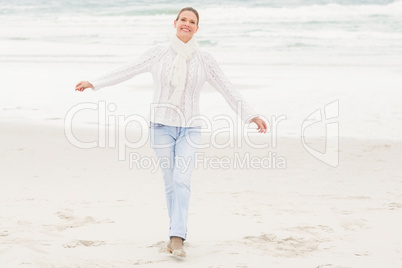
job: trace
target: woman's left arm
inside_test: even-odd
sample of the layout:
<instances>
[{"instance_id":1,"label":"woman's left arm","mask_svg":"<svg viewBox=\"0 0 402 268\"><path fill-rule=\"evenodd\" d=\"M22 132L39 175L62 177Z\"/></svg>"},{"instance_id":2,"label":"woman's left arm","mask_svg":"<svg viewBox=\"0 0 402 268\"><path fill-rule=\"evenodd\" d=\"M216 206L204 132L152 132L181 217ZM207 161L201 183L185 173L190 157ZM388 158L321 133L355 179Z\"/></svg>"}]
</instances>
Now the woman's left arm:
<instances>
[{"instance_id":1,"label":"woman's left arm","mask_svg":"<svg viewBox=\"0 0 402 268\"><path fill-rule=\"evenodd\" d=\"M243 121L247 123L253 122L258 125L257 130L266 134L267 128L266 122L260 118L253 108L242 96L237 88L233 85L222 71L216 61L209 53L203 52L205 68L207 80L211 85L221 93L231 108L240 116ZM238 105L240 105L240 115L238 109Z\"/></svg>"}]
</instances>

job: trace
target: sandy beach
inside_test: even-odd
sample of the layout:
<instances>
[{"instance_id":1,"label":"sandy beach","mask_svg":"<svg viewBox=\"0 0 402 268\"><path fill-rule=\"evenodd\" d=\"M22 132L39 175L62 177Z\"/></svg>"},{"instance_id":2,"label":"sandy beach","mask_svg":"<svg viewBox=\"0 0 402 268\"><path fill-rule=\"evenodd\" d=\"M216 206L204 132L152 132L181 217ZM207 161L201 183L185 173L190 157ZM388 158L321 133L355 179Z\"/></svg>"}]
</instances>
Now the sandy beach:
<instances>
[{"instance_id":1,"label":"sandy beach","mask_svg":"<svg viewBox=\"0 0 402 268\"><path fill-rule=\"evenodd\" d=\"M402 107L400 103L402 96L402 0L231 1L199 1L195 7L200 13L200 26L196 37L201 49L213 55L227 77L262 117L278 124L265 135L250 133L253 146L234 128L233 147L225 146L228 132L219 134L202 133L203 142L214 141L216 145L200 149L193 175L185 259L179 259L165 252L169 225L162 175L148 140L136 148L129 146L149 134L147 128L142 129L133 121L114 129L117 120L134 115L145 119L153 96L153 78L147 72L122 83L97 91L74 92L75 85L133 60L152 46L166 44L174 31L173 22L183 5L182 1L51 1L3 1L0 5L0 77L0 268L37 267L74 268L183 267L234 268L397 268L402 267ZM200 113L210 120L215 131L224 128L229 121L214 119L223 117L240 125L236 114L217 90L207 83L200 94ZM72 132L65 128L66 119L73 121ZM70 133L80 142L72 142ZM255 144L268 146L256 149Z\"/></svg>"},{"instance_id":2,"label":"sandy beach","mask_svg":"<svg viewBox=\"0 0 402 268\"><path fill-rule=\"evenodd\" d=\"M203 157L219 158L228 157L233 161L236 154L241 155L248 153L253 157L265 157L269 151L286 159L286 168L225 168L215 169L213 165L198 166L193 174L188 239L185 244L187 258L179 260L166 252L168 221L160 169L130 167L130 160L119 161L117 148L79 149L67 140L62 127L24 123L4 123L0 125L1 140L0 221L0 267L321 267L399 267L402 263L402 233L400 229L402 222L402 202L400 170L402 143L383 140L340 139L339 166L335 168L322 163L306 152L298 138L279 138L277 148L255 149L243 144L242 148L200 149ZM96 129L77 129L74 133L82 139L96 140ZM135 150L129 149L127 153L138 153L142 158L153 157L153 150L148 145ZM130 136L139 135L133 130ZM264 139L262 134L256 139Z\"/></svg>"}]
</instances>

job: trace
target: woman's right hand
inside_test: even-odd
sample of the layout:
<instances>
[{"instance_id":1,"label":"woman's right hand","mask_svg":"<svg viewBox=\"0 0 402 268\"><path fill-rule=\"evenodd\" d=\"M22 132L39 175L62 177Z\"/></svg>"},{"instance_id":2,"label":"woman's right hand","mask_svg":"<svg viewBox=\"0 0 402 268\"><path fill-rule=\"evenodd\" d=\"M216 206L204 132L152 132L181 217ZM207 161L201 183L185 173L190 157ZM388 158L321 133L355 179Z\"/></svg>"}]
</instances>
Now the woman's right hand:
<instances>
[{"instance_id":1,"label":"woman's right hand","mask_svg":"<svg viewBox=\"0 0 402 268\"><path fill-rule=\"evenodd\" d=\"M78 83L75 88L75 91L83 91L88 88L94 88L94 86L90 83L87 81L82 81Z\"/></svg>"}]
</instances>

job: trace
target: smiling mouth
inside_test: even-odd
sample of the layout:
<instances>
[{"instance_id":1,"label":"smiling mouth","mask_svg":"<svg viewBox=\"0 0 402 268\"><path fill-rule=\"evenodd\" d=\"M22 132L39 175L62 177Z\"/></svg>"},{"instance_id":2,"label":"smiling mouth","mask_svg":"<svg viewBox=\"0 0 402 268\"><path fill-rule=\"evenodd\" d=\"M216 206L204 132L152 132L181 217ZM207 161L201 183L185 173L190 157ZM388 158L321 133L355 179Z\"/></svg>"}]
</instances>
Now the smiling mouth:
<instances>
[{"instance_id":1,"label":"smiling mouth","mask_svg":"<svg viewBox=\"0 0 402 268\"><path fill-rule=\"evenodd\" d=\"M190 30L189 29L181 28L181 30L186 32L190 32Z\"/></svg>"}]
</instances>

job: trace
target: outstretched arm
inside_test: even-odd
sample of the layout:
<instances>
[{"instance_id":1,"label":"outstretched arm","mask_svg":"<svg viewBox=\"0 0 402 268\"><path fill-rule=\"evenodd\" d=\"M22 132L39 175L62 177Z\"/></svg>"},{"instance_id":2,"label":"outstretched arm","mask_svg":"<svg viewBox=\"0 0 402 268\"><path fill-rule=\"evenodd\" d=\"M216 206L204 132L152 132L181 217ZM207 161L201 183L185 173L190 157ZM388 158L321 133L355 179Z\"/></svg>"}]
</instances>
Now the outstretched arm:
<instances>
[{"instance_id":1,"label":"outstretched arm","mask_svg":"<svg viewBox=\"0 0 402 268\"><path fill-rule=\"evenodd\" d=\"M88 88L92 88L93 90L97 90L101 88L114 85L125 81L137 75L151 70L152 67L164 46L155 46L150 49L144 53L136 59L107 73L105 73L97 77L93 78L88 81L82 81L77 84L75 90L78 91L83 91Z\"/></svg>"},{"instance_id":2,"label":"outstretched arm","mask_svg":"<svg viewBox=\"0 0 402 268\"><path fill-rule=\"evenodd\" d=\"M238 89L233 85L222 71L214 58L208 53L204 52L204 61L207 80L211 85L221 93L227 102L234 111L238 113L238 105L241 105L240 114L238 114L242 119L244 122L248 123L252 122L256 123L258 127L257 129L261 134L262 132L266 133L267 129L266 122L259 117L258 116L251 105L242 97Z\"/></svg>"}]
</instances>

